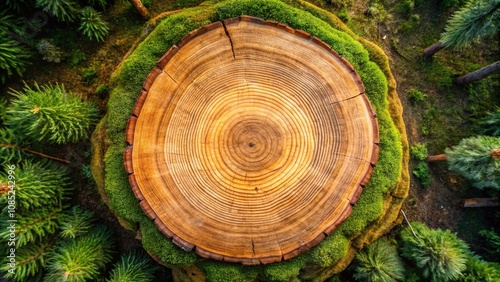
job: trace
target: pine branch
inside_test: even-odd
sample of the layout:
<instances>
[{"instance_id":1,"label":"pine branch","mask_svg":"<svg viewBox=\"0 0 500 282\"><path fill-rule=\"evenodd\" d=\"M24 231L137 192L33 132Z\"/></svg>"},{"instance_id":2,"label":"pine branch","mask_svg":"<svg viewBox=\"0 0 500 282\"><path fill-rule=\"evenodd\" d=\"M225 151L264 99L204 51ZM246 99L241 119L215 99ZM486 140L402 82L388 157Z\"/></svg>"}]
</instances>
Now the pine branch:
<instances>
[{"instance_id":1,"label":"pine branch","mask_svg":"<svg viewBox=\"0 0 500 282\"><path fill-rule=\"evenodd\" d=\"M119 262L115 263L113 268L111 271L110 278L105 281L110 282L125 282L129 281L140 282L146 282L153 281L154 277L154 273L157 269L154 265L153 267L151 258L143 253L136 252L132 252L126 255L122 255Z\"/></svg>"},{"instance_id":2,"label":"pine branch","mask_svg":"<svg viewBox=\"0 0 500 282\"><path fill-rule=\"evenodd\" d=\"M483 189L481 188L491 187L496 189L500 189L500 159L494 157L491 153L500 148L500 137L480 136L463 139L458 145L446 150L445 151L448 156L448 165L449 169L454 171L473 181L473 185L478 188Z\"/></svg>"},{"instance_id":3,"label":"pine branch","mask_svg":"<svg viewBox=\"0 0 500 282\"><path fill-rule=\"evenodd\" d=\"M482 134L494 136L500 136L500 107L496 107L495 111L489 113L483 118L478 122L479 128L480 133Z\"/></svg>"},{"instance_id":4,"label":"pine branch","mask_svg":"<svg viewBox=\"0 0 500 282\"><path fill-rule=\"evenodd\" d=\"M42 209L35 213L29 213L29 215L25 215L17 214L17 222L15 231L16 237L16 246L21 247L34 242L46 236L54 234L58 229L63 216L62 207L52 209ZM1 223L0 238L8 238L10 231L7 227L7 219L4 214Z\"/></svg>"},{"instance_id":5,"label":"pine branch","mask_svg":"<svg viewBox=\"0 0 500 282\"><path fill-rule=\"evenodd\" d=\"M71 142L77 142L87 137L92 127L97 121L99 115L97 107L94 104L82 101L79 97L73 95L65 90L63 86L58 85L38 86L36 83L33 89L25 85L24 92L19 92L13 91L11 94L16 97L7 110L7 119L6 124L9 126L15 126L17 131L25 137L33 139L37 141L60 144Z\"/></svg>"},{"instance_id":6,"label":"pine branch","mask_svg":"<svg viewBox=\"0 0 500 282\"><path fill-rule=\"evenodd\" d=\"M41 208L60 207L65 199L69 199L69 193L71 189L71 181L68 174L68 170L64 167L56 165L48 161L36 162L29 160L25 160L16 166L15 173L16 190L15 193L17 204L18 212L25 213ZM0 184L7 184L9 175L5 172L0 172ZM6 196L7 190L4 193L0 192L0 196Z\"/></svg>"},{"instance_id":7,"label":"pine branch","mask_svg":"<svg viewBox=\"0 0 500 282\"><path fill-rule=\"evenodd\" d=\"M51 252L56 236L52 236L52 238L42 240L42 241L27 245L22 247L16 248L16 265L15 276L8 272L10 267L5 261L0 267L0 272L5 272L4 277L7 278L12 278L18 281L40 281L43 273L43 269L47 262L47 257Z\"/></svg>"},{"instance_id":8,"label":"pine branch","mask_svg":"<svg viewBox=\"0 0 500 282\"><path fill-rule=\"evenodd\" d=\"M45 281L50 282L56 282L65 281L69 282L76 281L95 280L98 276L100 271L111 259L111 249L113 245L111 234L106 228L101 226L95 228L88 233L75 240L71 239L64 241L56 248L56 252L49 258L47 266L48 273L45 277Z\"/></svg>"},{"instance_id":9,"label":"pine branch","mask_svg":"<svg viewBox=\"0 0 500 282\"><path fill-rule=\"evenodd\" d=\"M65 214L63 222L61 224L61 228L60 237L65 238L71 238L73 239L83 234L87 233L92 226L94 220L92 212L85 210L81 210L78 206L74 206L67 212Z\"/></svg>"},{"instance_id":10,"label":"pine branch","mask_svg":"<svg viewBox=\"0 0 500 282\"><path fill-rule=\"evenodd\" d=\"M491 36L498 31L498 23L500 19L500 0L479 0L477 1L470 1L466 6L455 13L449 20L440 40L445 48L453 48L459 50L469 46L473 43L484 37Z\"/></svg>"}]
</instances>

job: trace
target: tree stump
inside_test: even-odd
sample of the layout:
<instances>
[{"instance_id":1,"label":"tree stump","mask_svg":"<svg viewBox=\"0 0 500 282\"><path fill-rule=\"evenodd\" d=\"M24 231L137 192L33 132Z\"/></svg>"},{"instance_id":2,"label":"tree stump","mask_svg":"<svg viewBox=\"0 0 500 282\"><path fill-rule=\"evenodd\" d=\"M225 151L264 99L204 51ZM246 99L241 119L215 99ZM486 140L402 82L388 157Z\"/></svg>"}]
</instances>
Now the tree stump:
<instances>
[{"instance_id":1,"label":"tree stump","mask_svg":"<svg viewBox=\"0 0 500 282\"><path fill-rule=\"evenodd\" d=\"M247 264L265 264L292 258L319 243L347 218L369 179L378 156L378 127L374 111L365 94L361 80L351 65L322 41L306 33L275 22L246 16L211 24L191 33L164 55L146 80L127 128L127 141L130 145L125 152L125 164L132 188L143 209L165 235L172 238L174 243L188 251L194 250L203 257Z\"/></svg>"}]
</instances>

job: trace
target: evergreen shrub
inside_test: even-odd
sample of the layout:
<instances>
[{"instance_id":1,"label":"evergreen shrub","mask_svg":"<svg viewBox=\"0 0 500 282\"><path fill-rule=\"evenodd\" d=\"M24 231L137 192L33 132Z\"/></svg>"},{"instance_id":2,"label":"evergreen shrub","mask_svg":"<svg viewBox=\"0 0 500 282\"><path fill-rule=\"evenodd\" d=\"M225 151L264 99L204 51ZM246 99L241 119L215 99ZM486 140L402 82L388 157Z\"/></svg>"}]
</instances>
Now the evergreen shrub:
<instances>
[{"instance_id":1,"label":"evergreen shrub","mask_svg":"<svg viewBox=\"0 0 500 282\"><path fill-rule=\"evenodd\" d=\"M356 281L377 282L391 282L402 281L404 278L404 267L395 247L390 244L383 238L379 238L378 240L366 247L357 254L355 259L356 265L353 277Z\"/></svg>"},{"instance_id":2,"label":"evergreen shrub","mask_svg":"<svg viewBox=\"0 0 500 282\"><path fill-rule=\"evenodd\" d=\"M463 271L465 271L469 252L467 244L460 239L448 230L444 231L440 229L431 229L419 222L413 222L412 225L416 238L409 227L404 228L401 232L401 239L403 243L402 251L402 255L412 261L421 271L422 277L428 281L436 282L447 281L453 281L461 277Z\"/></svg>"},{"instance_id":3,"label":"evergreen shrub","mask_svg":"<svg viewBox=\"0 0 500 282\"><path fill-rule=\"evenodd\" d=\"M36 0L36 6L43 9L44 12L54 15L58 20L68 22L73 22L76 18L78 8L78 4L71 0Z\"/></svg>"}]
</instances>

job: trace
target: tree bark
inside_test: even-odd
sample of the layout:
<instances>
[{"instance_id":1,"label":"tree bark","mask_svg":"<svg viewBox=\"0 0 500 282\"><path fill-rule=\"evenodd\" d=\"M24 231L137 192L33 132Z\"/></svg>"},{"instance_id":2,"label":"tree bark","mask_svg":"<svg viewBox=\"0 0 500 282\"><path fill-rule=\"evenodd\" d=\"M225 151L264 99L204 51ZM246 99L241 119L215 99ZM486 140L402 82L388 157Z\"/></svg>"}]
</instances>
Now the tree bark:
<instances>
[{"instance_id":1,"label":"tree bark","mask_svg":"<svg viewBox=\"0 0 500 282\"><path fill-rule=\"evenodd\" d=\"M430 162L443 161L447 161L447 154L437 154L439 155L434 155L428 156L426 161L429 163Z\"/></svg>"},{"instance_id":2,"label":"tree bark","mask_svg":"<svg viewBox=\"0 0 500 282\"><path fill-rule=\"evenodd\" d=\"M433 56L436 53L444 48L443 44L440 42L438 42L428 47L424 50L424 57L429 58Z\"/></svg>"},{"instance_id":3,"label":"tree bark","mask_svg":"<svg viewBox=\"0 0 500 282\"><path fill-rule=\"evenodd\" d=\"M139 13L142 17L147 18L149 14L148 10L146 8L142 3L141 0L130 0L130 1L134 7Z\"/></svg>"},{"instance_id":4,"label":"tree bark","mask_svg":"<svg viewBox=\"0 0 500 282\"><path fill-rule=\"evenodd\" d=\"M475 71L465 75L461 76L457 79L457 83L461 85L466 85L473 82L487 77L494 74L499 73L500 73L500 61L498 61L494 63Z\"/></svg>"}]
</instances>

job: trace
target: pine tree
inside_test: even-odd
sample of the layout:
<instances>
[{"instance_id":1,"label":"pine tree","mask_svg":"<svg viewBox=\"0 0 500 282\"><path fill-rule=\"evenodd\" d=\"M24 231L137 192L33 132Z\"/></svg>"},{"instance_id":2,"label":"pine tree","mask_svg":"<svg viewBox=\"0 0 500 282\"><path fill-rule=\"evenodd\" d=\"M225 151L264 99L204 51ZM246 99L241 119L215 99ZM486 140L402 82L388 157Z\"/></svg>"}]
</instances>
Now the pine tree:
<instances>
[{"instance_id":1,"label":"pine tree","mask_svg":"<svg viewBox=\"0 0 500 282\"><path fill-rule=\"evenodd\" d=\"M401 259L400 259L394 246L390 245L385 239L378 239L378 240L366 247L361 252L357 254L355 260L357 264L353 278L358 281L376 282L375 281L381 282L400 281L404 279L404 268Z\"/></svg>"},{"instance_id":2,"label":"pine tree","mask_svg":"<svg viewBox=\"0 0 500 282\"><path fill-rule=\"evenodd\" d=\"M498 23L500 19L500 0L479 0L475 1L469 1L467 5L455 13L448 21L445 31L441 36L439 42L431 46L424 51L425 57L430 57L443 48L448 48L461 49L469 46L480 39L495 34L498 30Z\"/></svg>"},{"instance_id":3,"label":"pine tree","mask_svg":"<svg viewBox=\"0 0 500 282\"><path fill-rule=\"evenodd\" d=\"M475 1L470 1L466 6L455 13L448 21L440 40L445 48L453 48L459 50L468 47L473 43L482 38L494 35L498 30L498 23L500 20L500 0L477 0Z\"/></svg>"},{"instance_id":4,"label":"pine tree","mask_svg":"<svg viewBox=\"0 0 500 282\"><path fill-rule=\"evenodd\" d=\"M0 82L4 83L6 79L15 73L19 75L23 73L30 61L31 54L29 50L11 37L10 34L13 34L19 37L21 32L16 21L12 15L6 15L4 11L0 11Z\"/></svg>"},{"instance_id":5,"label":"pine tree","mask_svg":"<svg viewBox=\"0 0 500 282\"><path fill-rule=\"evenodd\" d=\"M496 189L500 189L500 137L480 136L463 139L458 145L446 150L448 157L448 165L449 169L454 171L473 181L474 186L481 189L487 187L491 187Z\"/></svg>"},{"instance_id":6,"label":"pine tree","mask_svg":"<svg viewBox=\"0 0 500 282\"><path fill-rule=\"evenodd\" d=\"M493 230L480 230L480 235L484 237L486 240L488 246L487 248L487 252L498 259L499 262L500 260L500 235L498 234Z\"/></svg>"},{"instance_id":7,"label":"pine tree","mask_svg":"<svg viewBox=\"0 0 500 282\"><path fill-rule=\"evenodd\" d=\"M58 210L56 214L47 214L42 211L40 216L36 216L35 211L29 214L33 220L26 221L24 216L17 217L18 220L16 228L21 228L20 232L16 232L16 265L15 276L8 272L10 267L7 263L7 256L3 256L2 265L0 268L0 275L9 278L13 278L17 281L30 281L28 282L42 281L43 274L49 257L54 256L55 246L58 246L60 242L65 242L78 240L91 230L93 218L91 212L82 210L77 207L74 207L68 211ZM2 254L9 254L7 242L2 241L0 244L0 250ZM1 239L8 234L0 234ZM68 238L61 241L61 238ZM99 253L99 249L94 251ZM76 256L74 259L79 260Z\"/></svg>"},{"instance_id":8,"label":"pine tree","mask_svg":"<svg viewBox=\"0 0 500 282\"><path fill-rule=\"evenodd\" d=\"M21 162L15 169L16 193L16 199L18 212L35 212L42 208L53 207L58 207L62 206L64 200L68 199L71 186L71 182L66 168L55 164L46 160L38 163L28 159ZM8 185L8 173L4 172L0 172L0 184ZM0 191L0 197L7 197L7 191Z\"/></svg>"},{"instance_id":9,"label":"pine tree","mask_svg":"<svg viewBox=\"0 0 500 282\"><path fill-rule=\"evenodd\" d=\"M75 20L78 7L76 3L71 0L36 0L36 6L43 9L43 11L51 14L55 16L60 21L72 22Z\"/></svg>"},{"instance_id":10,"label":"pine tree","mask_svg":"<svg viewBox=\"0 0 500 282\"><path fill-rule=\"evenodd\" d=\"M112 241L111 234L104 226L100 226L93 229L88 233L76 239L70 239L66 240L56 247L54 254L50 256L47 265L47 273L44 281L49 282L56 282L65 281L69 282L91 280L95 280L99 275L99 271L103 269L106 264L111 260L111 255Z\"/></svg>"},{"instance_id":11,"label":"pine tree","mask_svg":"<svg viewBox=\"0 0 500 282\"><path fill-rule=\"evenodd\" d=\"M151 258L143 253L136 252L132 252L126 255L122 255L119 262L115 263L111 271L110 278L105 281L110 282L126 282L130 281L139 282L148 282L153 281L156 268L152 263Z\"/></svg>"},{"instance_id":12,"label":"pine tree","mask_svg":"<svg viewBox=\"0 0 500 282\"><path fill-rule=\"evenodd\" d=\"M429 228L423 224L418 222L413 222L412 225L416 235L415 237L409 227L404 228L401 233L401 237L403 244L402 255L414 262L417 267L422 270L422 276L426 279L434 282L451 281L458 279L466 268L468 249L468 245L448 230L444 231L440 229L434 230Z\"/></svg>"},{"instance_id":13,"label":"pine tree","mask_svg":"<svg viewBox=\"0 0 500 282\"><path fill-rule=\"evenodd\" d=\"M23 142L19 137L19 136L14 133L14 130L7 128L0 128L0 165L4 165L12 163L13 161L21 159L30 155L26 151L22 150L23 146Z\"/></svg>"},{"instance_id":14,"label":"pine tree","mask_svg":"<svg viewBox=\"0 0 500 282\"><path fill-rule=\"evenodd\" d=\"M108 26L105 21L101 19L101 14L91 7L86 7L81 10L80 19L81 23L80 24L79 30L91 40L103 41L109 30Z\"/></svg>"},{"instance_id":15,"label":"pine tree","mask_svg":"<svg viewBox=\"0 0 500 282\"><path fill-rule=\"evenodd\" d=\"M496 263L489 262L482 260L479 256L475 255L470 255L467 261L467 265L466 269L461 277L456 281L463 282L475 282L479 281L484 282L493 282L500 281L500 264Z\"/></svg>"},{"instance_id":16,"label":"pine tree","mask_svg":"<svg viewBox=\"0 0 500 282\"><path fill-rule=\"evenodd\" d=\"M7 109L7 119L6 124L13 127L27 138L31 138L37 141L61 144L79 141L87 137L90 130L98 118L98 109L94 104L82 101L78 97L66 92L63 86L58 85L54 86L39 86L35 83L34 90L26 85L23 92L19 92L15 91L12 93L16 98Z\"/></svg>"}]
</instances>

